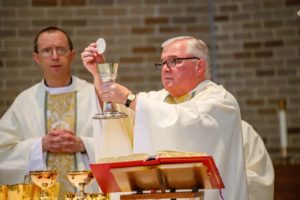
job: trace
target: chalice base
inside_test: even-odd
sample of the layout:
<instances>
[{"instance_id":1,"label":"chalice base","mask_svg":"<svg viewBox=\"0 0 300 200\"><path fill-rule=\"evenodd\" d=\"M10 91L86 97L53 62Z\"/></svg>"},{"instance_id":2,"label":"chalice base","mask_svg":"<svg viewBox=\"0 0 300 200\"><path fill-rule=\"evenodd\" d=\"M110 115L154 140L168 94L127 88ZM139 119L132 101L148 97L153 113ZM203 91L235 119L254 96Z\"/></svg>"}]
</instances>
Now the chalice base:
<instances>
[{"instance_id":1,"label":"chalice base","mask_svg":"<svg viewBox=\"0 0 300 200\"><path fill-rule=\"evenodd\" d=\"M97 114L92 118L95 119L116 119L129 117L124 113L115 111L105 111L107 112L102 112L98 114Z\"/></svg>"}]
</instances>

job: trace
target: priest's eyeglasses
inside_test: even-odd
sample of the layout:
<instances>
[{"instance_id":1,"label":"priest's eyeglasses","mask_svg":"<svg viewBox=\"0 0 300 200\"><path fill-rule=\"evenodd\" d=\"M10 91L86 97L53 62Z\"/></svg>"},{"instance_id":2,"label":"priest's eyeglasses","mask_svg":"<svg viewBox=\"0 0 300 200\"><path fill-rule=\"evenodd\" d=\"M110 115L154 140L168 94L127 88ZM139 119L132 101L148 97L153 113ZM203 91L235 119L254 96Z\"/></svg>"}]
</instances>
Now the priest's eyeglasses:
<instances>
[{"instance_id":1,"label":"priest's eyeglasses","mask_svg":"<svg viewBox=\"0 0 300 200\"><path fill-rule=\"evenodd\" d=\"M195 57L187 57L185 58L174 58L164 61L155 63L154 66L155 64L156 69L162 69L165 64L166 64L168 68L172 68L176 66L180 61L185 60L195 59L199 60L201 58Z\"/></svg>"},{"instance_id":2,"label":"priest's eyeglasses","mask_svg":"<svg viewBox=\"0 0 300 200\"><path fill-rule=\"evenodd\" d=\"M64 47L57 47L53 48L47 48L43 49L38 53L42 54L40 55L46 58L53 56L54 52L55 51L58 57L59 56L65 56L69 51L69 49Z\"/></svg>"}]
</instances>

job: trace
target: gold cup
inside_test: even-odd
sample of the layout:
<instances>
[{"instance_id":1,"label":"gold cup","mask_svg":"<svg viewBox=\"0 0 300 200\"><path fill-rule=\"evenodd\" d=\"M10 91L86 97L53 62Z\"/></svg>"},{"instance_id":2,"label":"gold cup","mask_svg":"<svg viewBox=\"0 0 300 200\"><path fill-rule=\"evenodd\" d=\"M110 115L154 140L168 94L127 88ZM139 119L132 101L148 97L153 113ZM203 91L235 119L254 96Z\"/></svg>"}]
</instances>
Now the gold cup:
<instances>
[{"instance_id":1,"label":"gold cup","mask_svg":"<svg viewBox=\"0 0 300 200\"><path fill-rule=\"evenodd\" d=\"M7 185L0 185L0 200L7 200Z\"/></svg>"},{"instance_id":2,"label":"gold cup","mask_svg":"<svg viewBox=\"0 0 300 200\"><path fill-rule=\"evenodd\" d=\"M21 184L7 185L7 198L5 198L9 200L20 199L25 200L29 200L33 199L33 197L32 184L23 183Z\"/></svg>"},{"instance_id":3,"label":"gold cup","mask_svg":"<svg viewBox=\"0 0 300 200\"><path fill-rule=\"evenodd\" d=\"M84 191L86 186L90 184L94 177L91 171L87 170L76 170L72 171L68 171L67 174L68 179L71 184L80 190L81 191L77 192L74 199L79 200L83 200L87 198L88 196L86 192Z\"/></svg>"},{"instance_id":4,"label":"gold cup","mask_svg":"<svg viewBox=\"0 0 300 200\"><path fill-rule=\"evenodd\" d=\"M56 183L56 179L58 175L58 172L55 170L47 170L43 171L32 171L31 170L30 175L32 182L39 188L36 188L35 193L38 193L39 199L42 200L50 200L56 199L58 192L59 185L58 184L54 184Z\"/></svg>"}]
</instances>

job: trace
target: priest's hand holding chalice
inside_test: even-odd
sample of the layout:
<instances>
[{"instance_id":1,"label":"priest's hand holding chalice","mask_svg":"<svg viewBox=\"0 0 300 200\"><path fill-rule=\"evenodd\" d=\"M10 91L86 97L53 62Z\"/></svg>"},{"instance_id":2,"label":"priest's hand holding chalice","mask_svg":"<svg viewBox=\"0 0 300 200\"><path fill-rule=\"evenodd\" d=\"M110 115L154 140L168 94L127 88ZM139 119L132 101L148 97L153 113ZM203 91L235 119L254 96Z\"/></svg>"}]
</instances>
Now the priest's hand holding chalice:
<instances>
[{"instance_id":1,"label":"priest's hand holding chalice","mask_svg":"<svg viewBox=\"0 0 300 200\"><path fill-rule=\"evenodd\" d=\"M88 47L85 50L81 55L84 64L89 71L93 74L96 87L101 85L104 83L116 82L115 81L117 77L118 67L119 67L118 63L112 62L108 62L104 63L104 58L103 54L106 48L106 44L104 39L103 38L99 38L96 43L93 43ZM128 116L124 113L116 111L111 103L103 101L102 104L102 112L99 113L94 116L94 119L113 119L124 118Z\"/></svg>"}]
</instances>

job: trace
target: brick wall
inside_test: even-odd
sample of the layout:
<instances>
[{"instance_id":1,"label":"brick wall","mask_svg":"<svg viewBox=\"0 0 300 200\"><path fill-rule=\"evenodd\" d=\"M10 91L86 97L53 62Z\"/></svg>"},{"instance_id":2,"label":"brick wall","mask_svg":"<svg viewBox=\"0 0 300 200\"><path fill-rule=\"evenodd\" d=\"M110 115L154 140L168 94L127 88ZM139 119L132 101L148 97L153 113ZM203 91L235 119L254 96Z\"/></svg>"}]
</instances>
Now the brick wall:
<instances>
[{"instance_id":1,"label":"brick wall","mask_svg":"<svg viewBox=\"0 0 300 200\"><path fill-rule=\"evenodd\" d=\"M159 60L161 51L160 45L165 39L179 35L191 35L202 39L210 45L215 69L214 74L215 81L223 85L236 96L239 101L243 118L250 122L264 139L273 159L277 158L279 150L279 131L277 115L277 101L284 98L287 102L287 111L290 151L296 160L300 161L300 108L299 104L300 98L300 56L300 18L296 14L300 7L300 0L216 0L212 1L194 0L77 0L0 0L0 117L4 113L18 93L41 79L41 71L34 63L32 59L32 45L35 34L45 26L54 25L64 28L71 36L74 42L77 58L73 65L73 71L79 77L90 80L91 78L82 65L79 55L88 44L94 41L99 37L104 37L108 44L106 55L108 61L115 61L120 63L120 70L118 81L122 83L136 91L161 89L160 72L155 70L153 63Z\"/></svg>"},{"instance_id":2,"label":"brick wall","mask_svg":"<svg viewBox=\"0 0 300 200\"><path fill-rule=\"evenodd\" d=\"M299 161L300 145L300 48L300 17L297 16L297 12L300 8L300 1L284 0L248 0L238 1L230 0L226 1L222 0L216 0L214 16L215 26L216 50L217 81L221 83L233 93L239 101L243 118L250 122L261 135L267 146L269 151L274 159L278 156L280 140L279 139L278 106L278 100L285 99L287 103L287 118L289 150L293 157Z\"/></svg>"}]
</instances>

